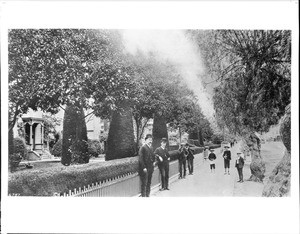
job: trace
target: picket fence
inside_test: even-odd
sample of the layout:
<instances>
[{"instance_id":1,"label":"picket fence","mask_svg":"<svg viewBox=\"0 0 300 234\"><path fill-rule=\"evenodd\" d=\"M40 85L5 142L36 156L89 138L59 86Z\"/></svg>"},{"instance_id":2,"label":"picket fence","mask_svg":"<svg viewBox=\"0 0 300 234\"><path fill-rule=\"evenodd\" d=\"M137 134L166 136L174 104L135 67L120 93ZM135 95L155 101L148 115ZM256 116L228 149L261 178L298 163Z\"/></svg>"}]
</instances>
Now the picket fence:
<instances>
[{"instance_id":1,"label":"picket fence","mask_svg":"<svg viewBox=\"0 0 300 234\"><path fill-rule=\"evenodd\" d=\"M57 196L70 197L68 196L77 197L125 197L140 196L140 178L137 172L133 173L129 173L113 178L100 182L85 186L82 188L76 188L73 190L69 190L69 192ZM169 184L177 180L179 175L179 165L178 160L170 162L169 168ZM156 166L153 173L152 179L151 194L159 189L161 182L159 170L157 166ZM194 168L198 165L202 159L201 154L196 154L194 161Z\"/></svg>"}]
</instances>

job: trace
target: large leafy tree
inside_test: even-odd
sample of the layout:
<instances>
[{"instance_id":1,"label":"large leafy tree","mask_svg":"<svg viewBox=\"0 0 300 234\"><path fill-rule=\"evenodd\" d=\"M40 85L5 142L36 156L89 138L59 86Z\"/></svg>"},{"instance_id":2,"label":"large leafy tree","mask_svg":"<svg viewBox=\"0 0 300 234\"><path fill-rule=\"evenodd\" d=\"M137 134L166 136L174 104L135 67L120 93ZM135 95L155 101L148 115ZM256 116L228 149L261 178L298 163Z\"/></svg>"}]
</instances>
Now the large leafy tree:
<instances>
[{"instance_id":1,"label":"large leafy tree","mask_svg":"<svg viewBox=\"0 0 300 234\"><path fill-rule=\"evenodd\" d=\"M139 145L139 141L142 134L143 128L150 118L154 118L154 127L153 131L154 139L154 146L158 146L161 138L164 137L168 138L166 124L168 119L172 118L171 111L175 106L175 104L182 97L181 94L184 94L183 89L187 93L187 88L183 85L181 76L173 65L167 61L163 61L157 57L155 53L146 54L146 55L140 52L131 58L134 73L133 78L133 89L131 93L131 99L132 103L133 115L136 125L137 134L136 139L137 139L136 144ZM160 130L165 129L164 132Z\"/></svg>"},{"instance_id":2,"label":"large leafy tree","mask_svg":"<svg viewBox=\"0 0 300 234\"><path fill-rule=\"evenodd\" d=\"M254 133L259 132L268 131L269 127L278 123L279 119L284 115L286 106L290 103L290 88L291 74L290 70L291 60L291 31L274 30L221 30L217 31L200 32L198 36L200 48L203 48L204 57L207 58L207 74L209 74L211 81L216 81L215 88L214 103L217 115L217 119L232 132L245 137L245 141L250 149L252 158L251 169L252 174L251 179L261 181L264 173L264 164L260 155L260 147L259 140ZM202 34L206 37L201 38Z\"/></svg>"},{"instance_id":3,"label":"large leafy tree","mask_svg":"<svg viewBox=\"0 0 300 234\"><path fill-rule=\"evenodd\" d=\"M124 86L129 77L123 65L122 61L120 48L118 43L119 39L118 34L114 31L98 30L76 29L15 29L9 31L9 44L8 48L9 64L9 129L13 128L19 115L27 112L29 108L36 110L39 108L44 111L52 113L56 113L61 105L68 104L73 104L79 101L82 107L96 108L106 103L110 108L114 106L115 99L122 98L129 92ZM93 102L89 101L93 98Z\"/></svg>"}]
</instances>

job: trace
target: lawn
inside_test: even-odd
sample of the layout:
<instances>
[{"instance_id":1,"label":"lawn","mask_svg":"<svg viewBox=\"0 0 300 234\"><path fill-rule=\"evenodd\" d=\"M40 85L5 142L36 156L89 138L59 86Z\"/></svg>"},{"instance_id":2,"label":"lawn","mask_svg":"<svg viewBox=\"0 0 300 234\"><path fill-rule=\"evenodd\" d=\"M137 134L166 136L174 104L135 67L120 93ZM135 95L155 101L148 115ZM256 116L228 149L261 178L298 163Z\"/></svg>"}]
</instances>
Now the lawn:
<instances>
[{"instance_id":1,"label":"lawn","mask_svg":"<svg viewBox=\"0 0 300 234\"><path fill-rule=\"evenodd\" d=\"M30 162L30 166L31 165L34 167L32 168L26 168L25 164L27 161L25 162L25 161L18 166L14 172L12 172L13 174L21 172L36 170L44 169L59 168L64 168L67 166L62 165L59 158L55 160L57 161L51 160L53 161L38 161ZM95 158L94 157L90 159L90 163L96 163L103 162L104 160L104 154L103 156ZM10 171L9 173L11 173Z\"/></svg>"}]
</instances>

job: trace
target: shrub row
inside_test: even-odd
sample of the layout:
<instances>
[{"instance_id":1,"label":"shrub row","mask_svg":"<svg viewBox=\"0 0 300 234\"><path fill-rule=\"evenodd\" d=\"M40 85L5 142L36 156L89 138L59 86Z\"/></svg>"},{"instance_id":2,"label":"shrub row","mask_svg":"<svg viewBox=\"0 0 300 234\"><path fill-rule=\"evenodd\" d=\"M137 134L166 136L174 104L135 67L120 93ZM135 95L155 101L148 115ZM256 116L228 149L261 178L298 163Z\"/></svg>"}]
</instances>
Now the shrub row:
<instances>
[{"instance_id":1,"label":"shrub row","mask_svg":"<svg viewBox=\"0 0 300 234\"><path fill-rule=\"evenodd\" d=\"M88 152L91 158L92 157L98 157L99 155L99 154L103 153L103 148L102 150L101 145L99 141L97 140L88 140ZM62 139L59 139L55 144L51 150L50 149L51 154L55 156L56 157L61 157L62 151Z\"/></svg>"},{"instance_id":2,"label":"shrub row","mask_svg":"<svg viewBox=\"0 0 300 234\"><path fill-rule=\"evenodd\" d=\"M9 176L8 189L8 194L19 194L22 196L53 196L54 193L62 193L97 182L118 176L124 174L138 171L138 157L132 157L130 158L121 159L98 163L92 163L86 164L65 166L49 168L43 168L39 170L34 169L30 171L14 173Z\"/></svg>"},{"instance_id":3,"label":"shrub row","mask_svg":"<svg viewBox=\"0 0 300 234\"><path fill-rule=\"evenodd\" d=\"M221 144L207 144L209 145L204 145L206 146L210 149L214 149L222 147L221 146Z\"/></svg>"},{"instance_id":4,"label":"shrub row","mask_svg":"<svg viewBox=\"0 0 300 234\"><path fill-rule=\"evenodd\" d=\"M106 162L85 164L81 165L71 165L67 167L62 165L59 167L45 168L28 171L23 171L11 174L9 177L8 190L8 194L19 194L22 196L53 196L54 193L59 193L63 194L65 192L94 183L106 180L118 176L129 173L133 173L138 171L138 157L127 158L107 161ZM175 160L178 159L179 151L170 151L171 160ZM203 148L197 147L193 147L195 154L203 152Z\"/></svg>"},{"instance_id":5,"label":"shrub row","mask_svg":"<svg viewBox=\"0 0 300 234\"><path fill-rule=\"evenodd\" d=\"M187 141L190 145L194 145L200 147L201 146L199 140L192 139L188 139Z\"/></svg>"},{"instance_id":6,"label":"shrub row","mask_svg":"<svg viewBox=\"0 0 300 234\"><path fill-rule=\"evenodd\" d=\"M179 155L179 150L175 150L173 151L169 151L170 157L171 157L170 161L173 161L178 159ZM203 147L192 147L190 148L194 150L194 154L198 154L203 152Z\"/></svg>"}]
</instances>

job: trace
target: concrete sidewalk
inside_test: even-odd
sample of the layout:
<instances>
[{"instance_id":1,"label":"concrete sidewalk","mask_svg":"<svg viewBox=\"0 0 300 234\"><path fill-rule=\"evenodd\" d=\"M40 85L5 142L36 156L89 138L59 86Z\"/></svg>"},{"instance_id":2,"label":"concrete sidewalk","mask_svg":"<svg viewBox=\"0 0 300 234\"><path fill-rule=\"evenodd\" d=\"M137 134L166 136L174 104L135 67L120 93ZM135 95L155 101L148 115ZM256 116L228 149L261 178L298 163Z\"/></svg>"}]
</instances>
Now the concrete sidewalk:
<instances>
[{"instance_id":1,"label":"concrete sidewalk","mask_svg":"<svg viewBox=\"0 0 300 234\"><path fill-rule=\"evenodd\" d=\"M245 196L261 196L261 192L263 184L247 181L243 183L237 183L238 177L237 171L234 164L235 164L236 154L239 149L239 144L237 144L231 149L232 159L230 165L230 175L224 173L224 160L222 156L222 152L220 148L215 150L215 153L217 157L216 164L216 168L215 173L211 173L210 169L210 165L208 161L201 160L200 164L196 165L195 166L193 175L187 175L186 179L177 180L169 186L170 190L156 192L151 196L164 197L211 197L209 196L218 197ZM250 173L249 164L245 165L244 172L244 180L250 177ZM200 156L203 157L203 152Z\"/></svg>"}]
</instances>

